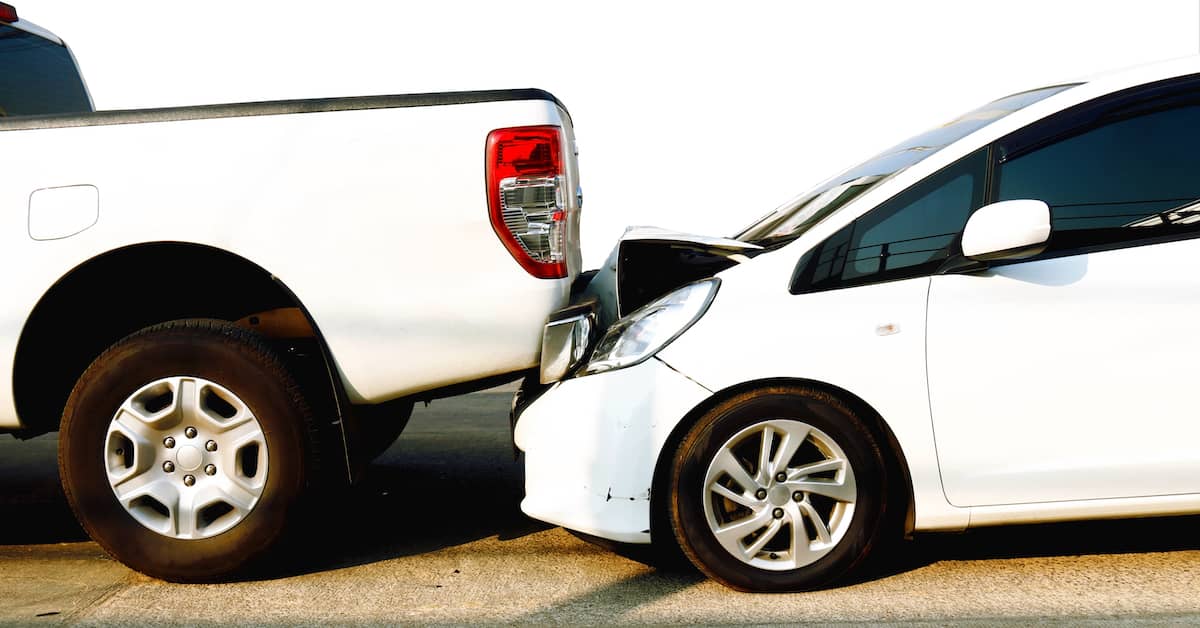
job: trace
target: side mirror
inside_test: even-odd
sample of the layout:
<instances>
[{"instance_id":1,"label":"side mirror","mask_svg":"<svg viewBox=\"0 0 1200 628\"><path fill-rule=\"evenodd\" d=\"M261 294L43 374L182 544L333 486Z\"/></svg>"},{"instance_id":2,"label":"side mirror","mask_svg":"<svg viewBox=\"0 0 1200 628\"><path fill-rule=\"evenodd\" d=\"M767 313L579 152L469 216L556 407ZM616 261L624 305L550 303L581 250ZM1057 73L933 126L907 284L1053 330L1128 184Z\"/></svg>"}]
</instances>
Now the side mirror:
<instances>
[{"instance_id":1,"label":"side mirror","mask_svg":"<svg viewBox=\"0 0 1200 628\"><path fill-rule=\"evenodd\" d=\"M961 242L964 256L973 260L984 261L1007 259L1021 259L1036 255L1044 250L1051 232L1050 211L1046 203L1039 200L1010 200L990 204L980 208L971 215L964 229Z\"/></svg>"}]
</instances>

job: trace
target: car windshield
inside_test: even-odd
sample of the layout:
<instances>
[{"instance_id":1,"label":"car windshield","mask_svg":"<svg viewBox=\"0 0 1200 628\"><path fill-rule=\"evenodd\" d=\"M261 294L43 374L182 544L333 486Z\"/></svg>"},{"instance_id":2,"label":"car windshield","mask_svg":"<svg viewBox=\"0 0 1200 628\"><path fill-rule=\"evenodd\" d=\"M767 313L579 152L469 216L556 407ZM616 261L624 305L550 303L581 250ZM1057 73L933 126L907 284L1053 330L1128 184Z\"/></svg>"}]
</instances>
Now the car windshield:
<instances>
[{"instance_id":1,"label":"car windshield","mask_svg":"<svg viewBox=\"0 0 1200 628\"><path fill-rule=\"evenodd\" d=\"M959 117L943 125L909 139L859 165L828 180L814 189L786 203L739 233L735 239L767 247L778 246L796 239L813 226L882 181L925 159L942 148L993 122L1025 107L1076 85L1064 84L1018 93L995 101Z\"/></svg>"}]
</instances>

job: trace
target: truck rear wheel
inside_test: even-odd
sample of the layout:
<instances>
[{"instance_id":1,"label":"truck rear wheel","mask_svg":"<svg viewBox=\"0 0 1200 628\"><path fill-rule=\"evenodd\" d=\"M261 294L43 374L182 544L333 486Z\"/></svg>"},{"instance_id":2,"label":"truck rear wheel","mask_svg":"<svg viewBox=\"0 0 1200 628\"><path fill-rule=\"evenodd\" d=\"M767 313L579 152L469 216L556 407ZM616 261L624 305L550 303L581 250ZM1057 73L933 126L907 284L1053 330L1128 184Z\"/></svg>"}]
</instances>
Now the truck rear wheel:
<instances>
[{"instance_id":1,"label":"truck rear wheel","mask_svg":"<svg viewBox=\"0 0 1200 628\"><path fill-rule=\"evenodd\" d=\"M114 558L150 576L178 582L213 581L243 572L261 560L282 539L289 516L297 508L311 474L315 443L312 412L285 366L259 335L219 320L180 320L153 326L132 334L109 348L88 367L74 388L63 414L58 461L66 495L85 531Z\"/></svg>"}]
</instances>

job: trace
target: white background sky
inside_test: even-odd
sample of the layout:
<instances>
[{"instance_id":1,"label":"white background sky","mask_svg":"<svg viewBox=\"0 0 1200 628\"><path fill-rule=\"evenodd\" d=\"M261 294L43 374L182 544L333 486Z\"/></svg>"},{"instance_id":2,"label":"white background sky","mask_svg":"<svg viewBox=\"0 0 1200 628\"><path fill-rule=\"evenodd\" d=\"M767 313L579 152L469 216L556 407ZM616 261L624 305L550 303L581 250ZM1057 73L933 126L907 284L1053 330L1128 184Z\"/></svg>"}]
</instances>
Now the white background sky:
<instances>
[{"instance_id":1,"label":"white background sky","mask_svg":"<svg viewBox=\"0 0 1200 628\"><path fill-rule=\"evenodd\" d=\"M131 108L275 99L522 87L546 88L567 104L576 125L585 197L583 247L587 267L599 265L626 225L643 224L727 236L823 179L911 135L1000 96L1043 84L1200 51L1200 4L1195 0L1088 1L1084 0L771 2L463 2L307 1L186 2L99 0L4 0L16 5L22 16L59 34L74 48L98 109Z\"/></svg>"}]
</instances>

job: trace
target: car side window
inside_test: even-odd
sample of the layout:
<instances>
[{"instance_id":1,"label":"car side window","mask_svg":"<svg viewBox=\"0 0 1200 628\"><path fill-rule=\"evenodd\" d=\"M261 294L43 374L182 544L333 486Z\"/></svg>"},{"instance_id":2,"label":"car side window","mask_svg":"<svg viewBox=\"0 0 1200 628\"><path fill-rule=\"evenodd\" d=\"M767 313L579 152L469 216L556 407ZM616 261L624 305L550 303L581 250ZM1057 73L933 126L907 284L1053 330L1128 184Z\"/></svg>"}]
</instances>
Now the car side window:
<instances>
[{"instance_id":1,"label":"car side window","mask_svg":"<svg viewBox=\"0 0 1200 628\"><path fill-rule=\"evenodd\" d=\"M1126 115L1018 156L998 166L997 200L1034 199L1045 201L1051 208L1052 234L1046 253L1052 256L1121 247L1200 231L1200 109L1200 105L1186 105L1133 116Z\"/></svg>"},{"instance_id":2,"label":"car side window","mask_svg":"<svg viewBox=\"0 0 1200 628\"><path fill-rule=\"evenodd\" d=\"M67 47L14 27L0 24L0 117L90 112L91 105L77 68Z\"/></svg>"},{"instance_id":3,"label":"car side window","mask_svg":"<svg viewBox=\"0 0 1200 628\"><path fill-rule=\"evenodd\" d=\"M803 255L792 277L791 292L797 294L870 284L933 274L954 251L960 234L970 213L984 203L987 150L981 149L917 183L843 228Z\"/></svg>"}]
</instances>

